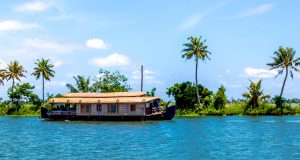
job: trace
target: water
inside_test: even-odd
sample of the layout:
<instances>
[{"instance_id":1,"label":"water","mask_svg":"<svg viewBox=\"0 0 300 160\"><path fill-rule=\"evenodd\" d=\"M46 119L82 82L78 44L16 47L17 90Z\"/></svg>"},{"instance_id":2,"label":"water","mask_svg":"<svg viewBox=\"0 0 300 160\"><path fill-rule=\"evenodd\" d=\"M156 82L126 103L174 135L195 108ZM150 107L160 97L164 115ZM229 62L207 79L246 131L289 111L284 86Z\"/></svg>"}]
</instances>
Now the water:
<instances>
[{"instance_id":1,"label":"water","mask_svg":"<svg viewBox=\"0 0 300 160\"><path fill-rule=\"evenodd\" d=\"M300 117L211 117L189 118L176 118L172 121L146 122L50 122L41 120L36 118L0 117L0 159L180 159L178 160L186 159L300 159Z\"/></svg>"}]
</instances>

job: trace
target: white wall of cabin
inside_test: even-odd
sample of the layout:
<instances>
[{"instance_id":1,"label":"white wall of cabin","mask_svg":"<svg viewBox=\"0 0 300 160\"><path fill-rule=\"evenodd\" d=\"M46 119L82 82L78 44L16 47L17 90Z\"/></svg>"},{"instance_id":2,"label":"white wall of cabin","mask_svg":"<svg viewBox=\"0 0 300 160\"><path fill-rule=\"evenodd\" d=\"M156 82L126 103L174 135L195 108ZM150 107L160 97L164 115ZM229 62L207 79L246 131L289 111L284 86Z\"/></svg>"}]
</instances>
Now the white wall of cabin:
<instances>
[{"instance_id":1,"label":"white wall of cabin","mask_svg":"<svg viewBox=\"0 0 300 160\"><path fill-rule=\"evenodd\" d=\"M81 105L79 104L76 105L76 114L79 116L140 116L145 115L145 108L146 104L144 103L140 103L142 104L136 104L136 111L130 111L130 104L117 104L118 106L118 112L116 113L108 113L108 104L102 104L102 111L97 111L97 104L91 104L91 112L87 113L81 112Z\"/></svg>"}]
</instances>

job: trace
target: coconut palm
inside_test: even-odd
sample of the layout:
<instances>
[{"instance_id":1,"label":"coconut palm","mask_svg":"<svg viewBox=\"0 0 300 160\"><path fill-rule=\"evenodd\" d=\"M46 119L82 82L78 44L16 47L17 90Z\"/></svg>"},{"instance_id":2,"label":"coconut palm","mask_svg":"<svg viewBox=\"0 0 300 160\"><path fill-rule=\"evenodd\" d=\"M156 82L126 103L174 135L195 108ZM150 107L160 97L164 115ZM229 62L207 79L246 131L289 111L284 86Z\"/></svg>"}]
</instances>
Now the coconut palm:
<instances>
[{"instance_id":1,"label":"coconut palm","mask_svg":"<svg viewBox=\"0 0 300 160\"><path fill-rule=\"evenodd\" d=\"M246 92L241 95L249 100L249 105L253 107L253 108L257 108L259 106L259 102L262 101L266 100L272 97L269 95L264 95L263 90L261 90L261 86L262 80L257 81L259 82L254 82L250 80L250 85L247 89L250 91L248 92Z\"/></svg>"},{"instance_id":2,"label":"coconut palm","mask_svg":"<svg viewBox=\"0 0 300 160\"><path fill-rule=\"evenodd\" d=\"M202 36L198 37L190 37L186 39L189 41L191 41L182 45L185 47L185 48L181 51L185 53L182 56L182 58L184 58L187 60L194 58L196 63L195 77L196 83L196 91L198 104L200 104L199 94L198 87L198 61L200 60L205 61L206 59L210 60L209 56L208 55L212 53L206 49L209 48L205 45L206 39L202 40Z\"/></svg>"},{"instance_id":3,"label":"coconut palm","mask_svg":"<svg viewBox=\"0 0 300 160\"><path fill-rule=\"evenodd\" d=\"M27 72L26 71L22 65L20 65L18 61L15 60L9 63L5 72L4 79L8 80L6 81L12 80L12 90L14 89L15 85L15 80L21 81L21 78L24 77L26 78L27 77L23 74Z\"/></svg>"},{"instance_id":4,"label":"coconut palm","mask_svg":"<svg viewBox=\"0 0 300 160\"><path fill-rule=\"evenodd\" d=\"M35 62L36 66L34 69L34 72L31 74L34 75L38 80L42 75L42 86L43 100L44 102L44 80L46 80L50 81L51 78L54 77L55 71L51 69L55 66L54 65L49 63L50 60L48 59L43 59L43 57L40 61L39 59Z\"/></svg>"},{"instance_id":5,"label":"coconut palm","mask_svg":"<svg viewBox=\"0 0 300 160\"><path fill-rule=\"evenodd\" d=\"M75 87L72 85L68 83L67 82L66 86L70 91L71 92L75 93L82 92L89 92L93 89L90 86L90 77L86 78L83 76L74 76L73 78L75 79L76 83L76 87Z\"/></svg>"},{"instance_id":6,"label":"coconut palm","mask_svg":"<svg viewBox=\"0 0 300 160\"><path fill-rule=\"evenodd\" d=\"M0 85L4 85L5 75L5 70L4 69L0 69Z\"/></svg>"},{"instance_id":7,"label":"coconut palm","mask_svg":"<svg viewBox=\"0 0 300 160\"><path fill-rule=\"evenodd\" d=\"M296 58L295 56L296 52L293 48L284 48L280 46L278 50L274 52L275 57L272 57L273 61L272 63L269 63L266 65L270 66L270 70L277 69L279 70L278 73L275 78L279 75L283 73L285 70L285 76L281 90L280 95L280 97L282 97L285 86L289 73L293 80L293 71L299 72L300 70L300 69L296 67L300 66L300 57Z\"/></svg>"}]
</instances>

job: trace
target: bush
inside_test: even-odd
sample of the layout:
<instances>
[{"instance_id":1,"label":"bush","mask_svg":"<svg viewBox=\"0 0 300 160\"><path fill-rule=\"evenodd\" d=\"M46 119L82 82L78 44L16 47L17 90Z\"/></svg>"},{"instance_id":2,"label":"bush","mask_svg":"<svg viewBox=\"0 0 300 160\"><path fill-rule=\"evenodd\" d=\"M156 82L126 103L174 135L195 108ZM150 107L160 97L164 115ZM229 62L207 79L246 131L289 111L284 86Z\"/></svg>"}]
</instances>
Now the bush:
<instances>
[{"instance_id":1,"label":"bush","mask_svg":"<svg viewBox=\"0 0 300 160\"><path fill-rule=\"evenodd\" d=\"M246 109L247 103L245 102L236 102L238 103L234 103L228 104L225 106L224 115L244 115L244 113Z\"/></svg>"},{"instance_id":2,"label":"bush","mask_svg":"<svg viewBox=\"0 0 300 160\"><path fill-rule=\"evenodd\" d=\"M225 94L226 89L225 88L224 86L221 86L218 90L216 94L214 95L213 102L213 107L216 109L221 109L225 108L226 102L227 102L227 98Z\"/></svg>"}]
</instances>

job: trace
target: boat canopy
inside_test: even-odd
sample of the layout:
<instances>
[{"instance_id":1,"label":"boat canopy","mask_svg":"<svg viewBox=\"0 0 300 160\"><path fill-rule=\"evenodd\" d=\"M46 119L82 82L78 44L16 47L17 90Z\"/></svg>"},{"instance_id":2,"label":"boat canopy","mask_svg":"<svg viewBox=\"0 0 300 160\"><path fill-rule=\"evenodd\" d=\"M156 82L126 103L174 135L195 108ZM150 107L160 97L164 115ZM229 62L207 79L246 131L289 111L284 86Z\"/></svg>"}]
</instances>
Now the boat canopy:
<instances>
[{"instance_id":1,"label":"boat canopy","mask_svg":"<svg viewBox=\"0 0 300 160\"><path fill-rule=\"evenodd\" d=\"M130 103L128 104L137 103L146 103L154 100L158 100L161 98L157 97L147 97L145 92L116 92L112 93L68 93L63 96L65 97L59 98L53 98L49 100L49 103L56 104L67 103L71 103L78 104L76 103L93 104L102 104L109 103L107 104L116 103Z\"/></svg>"},{"instance_id":2,"label":"boat canopy","mask_svg":"<svg viewBox=\"0 0 300 160\"><path fill-rule=\"evenodd\" d=\"M106 98L123 97L145 97L148 95L144 92L110 92L106 93L96 92L91 93L85 92L87 93L66 93L64 96L64 97L69 98Z\"/></svg>"}]
</instances>

